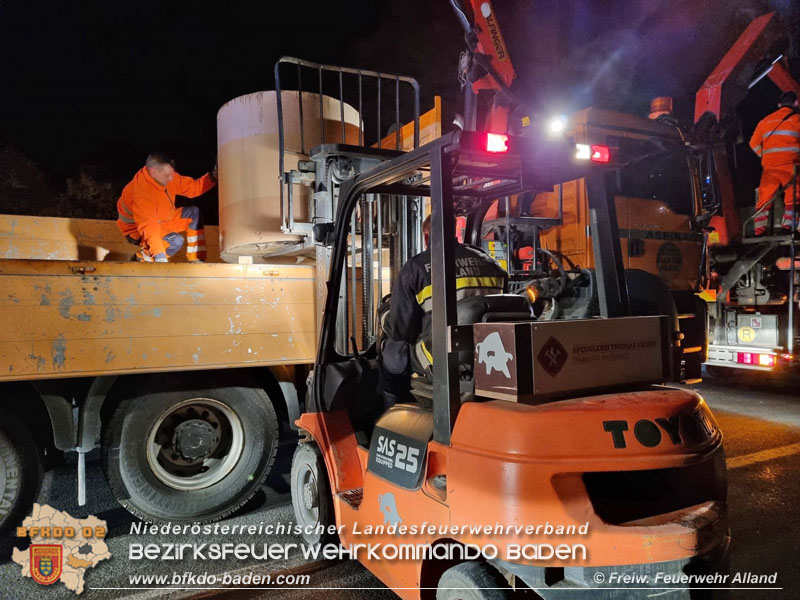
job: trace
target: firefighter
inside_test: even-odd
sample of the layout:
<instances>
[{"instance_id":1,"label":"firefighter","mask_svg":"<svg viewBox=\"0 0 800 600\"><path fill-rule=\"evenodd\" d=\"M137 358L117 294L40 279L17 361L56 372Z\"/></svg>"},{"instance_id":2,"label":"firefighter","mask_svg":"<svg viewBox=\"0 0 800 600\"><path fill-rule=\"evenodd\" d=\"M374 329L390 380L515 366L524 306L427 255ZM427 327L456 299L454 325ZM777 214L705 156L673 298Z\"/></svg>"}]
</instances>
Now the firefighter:
<instances>
[{"instance_id":1,"label":"firefighter","mask_svg":"<svg viewBox=\"0 0 800 600\"><path fill-rule=\"evenodd\" d=\"M792 178L794 167L800 163L800 115L797 111L798 105L798 96L793 92L784 92L778 102L778 110L769 115L759 122L750 141L751 148L761 159L763 170L760 182L756 207L757 213L781 187L787 186ZM800 187L796 181L793 194L789 185L784 196L785 209L781 225L786 229L790 229L793 222L792 203L800 192ZM761 214L757 215L754 221L756 235L763 235L766 231L770 210L766 210Z\"/></svg>"},{"instance_id":2,"label":"firefighter","mask_svg":"<svg viewBox=\"0 0 800 600\"><path fill-rule=\"evenodd\" d=\"M430 331L432 304L430 233L430 216L423 221L422 229L426 250L409 260L399 272L391 293L391 308L386 319L386 338L383 344L379 386L387 408L398 401L409 399L411 369L424 372L433 362L430 350ZM468 297L504 293L507 288L507 274L495 260L479 249L468 245L457 243L455 247L456 279L456 299L460 300Z\"/></svg>"},{"instance_id":3,"label":"firefighter","mask_svg":"<svg viewBox=\"0 0 800 600\"><path fill-rule=\"evenodd\" d=\"M202 262L206 259L205 236L200 209L196 206L175 207L176 196L194 198L210 190L217 184L217 168L198 179L179 175L175 170L173 161L162 153L152 153L147 157L146 164L125 187L117 204L118 212L117 226L128 241L141 247L135 257L141 262L168 262L168 258L180 250L184 242L182 233L186 231L187 259L191 262Z\"/></svg>"}]
</instances>

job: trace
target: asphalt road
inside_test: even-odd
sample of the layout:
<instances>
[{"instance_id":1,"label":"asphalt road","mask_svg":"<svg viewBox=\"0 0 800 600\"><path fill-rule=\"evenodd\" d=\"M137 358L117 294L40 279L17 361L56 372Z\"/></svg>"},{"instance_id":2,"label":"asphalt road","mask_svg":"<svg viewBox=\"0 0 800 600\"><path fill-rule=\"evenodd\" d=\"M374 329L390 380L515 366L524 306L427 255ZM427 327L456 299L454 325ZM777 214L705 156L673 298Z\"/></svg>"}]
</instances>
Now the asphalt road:
<instances>
[{"instance_id":1,"label":"asphalt road","mask_svg":"<svg viewBox=\"0 0 800 600\"><path fill-rule=\"evenodd\" d=\"M748 571L757 574L777 574L776 591L731 591L731 598L800 598L800 571L795 564L800 548L800 429L800 381L775 381L765 377L707 380L696 388L710 404L724 433L729 469L729 508L733 543L731 572ZM138 522L115 502L103 476L98 459L88 462L88 506L77 506L73 469L68 464L48 472L38 501L66 511L78 519L93 514L108 522L109 533L106 541L113 558L86 572L84 599L129 598L144 600L151 598L323 598L331 600L355 598L397 598L357 562L307 561L298 552L278 560L174 561L135 561L127 559L131 542L238 542L238 536L168 535L144 536L131 533L131 526ZM131 585L129 576L145 574L173 576L188 571L207 574L308 576L308 583L275 589L201 590L194 589L148 590L144 584ZM241 512L223 523L230 525L254 525L294 521L288 491L288 474L294 442L287 439L280 447L276 468L264 487ZM11 561L7 548L0 555L0 599L68 599L76 596L60 584L44 589L29 578L20 577L20 567ZM298 536L274 535L249 541L277 544L300 543ZM191 584L187 587L214 587Z\"/></svg>"}]
</instances>

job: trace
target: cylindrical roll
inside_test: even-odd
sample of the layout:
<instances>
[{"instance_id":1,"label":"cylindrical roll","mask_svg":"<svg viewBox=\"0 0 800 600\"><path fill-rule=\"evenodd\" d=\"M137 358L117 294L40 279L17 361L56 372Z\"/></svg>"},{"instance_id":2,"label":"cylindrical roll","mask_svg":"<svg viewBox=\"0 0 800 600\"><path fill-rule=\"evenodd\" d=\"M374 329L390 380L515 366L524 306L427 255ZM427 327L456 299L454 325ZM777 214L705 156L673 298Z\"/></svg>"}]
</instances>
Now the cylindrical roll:
<instances>
[{"instance_id":1,"label":"cylindrical roll","mask_svg":"<svg viewBox=\"0 0 800 600\"><path fill-rule=\"evenodd\" d=\"M218 141L220 235L220 250L223 261L236 262L239 256L266 257L289 253L300 249L301 236L281 233L281 224L278 117L275 91L262 91L238 97L223 105L217 115ZM306 152L323 142L323 127L325 143L342 143L340 102L336 99L322 95L323 118L321 122L319 95L303 92L303 139ZM281 95L285 141L284 172L296 169L299 160L308 160L308 155L301 152L300 112L297 91L283 91ZM309 203L312 189L297 184L294 188L294 220L300 222L309 220ZM344 103L345 143L359 144L359 114L352 106Z\"/></svg>"}]
</instances>

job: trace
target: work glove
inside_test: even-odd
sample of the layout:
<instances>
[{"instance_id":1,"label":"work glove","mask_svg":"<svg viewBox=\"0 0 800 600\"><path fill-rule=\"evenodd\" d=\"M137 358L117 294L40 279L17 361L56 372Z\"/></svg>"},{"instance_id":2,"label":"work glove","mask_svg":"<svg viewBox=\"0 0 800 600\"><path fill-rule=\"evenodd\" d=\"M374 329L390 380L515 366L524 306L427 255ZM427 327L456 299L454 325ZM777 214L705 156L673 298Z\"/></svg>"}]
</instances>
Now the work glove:
<instances>
[{"instance_id":1,"label":"work glove","mask_svg":"<svg viewBox=\"0 0 800 600\"><path fill-rule=\"evenodd\" d=\"M218 168L216 164L215 164L213 168L209 173L209 175L214 182L216 183L218 180Z\"/></svg>"},{"instance_id":2,"label":"work glove","mask_svg":"<svg viewBox=\"0 0 800 600\"><path fill-rule=\"evenodd\" d=\"M169 261L168 260L167 257L165 253L157 253L154 258L155 262L161 262L165 263Z\"/></svg>"}]
</instances>

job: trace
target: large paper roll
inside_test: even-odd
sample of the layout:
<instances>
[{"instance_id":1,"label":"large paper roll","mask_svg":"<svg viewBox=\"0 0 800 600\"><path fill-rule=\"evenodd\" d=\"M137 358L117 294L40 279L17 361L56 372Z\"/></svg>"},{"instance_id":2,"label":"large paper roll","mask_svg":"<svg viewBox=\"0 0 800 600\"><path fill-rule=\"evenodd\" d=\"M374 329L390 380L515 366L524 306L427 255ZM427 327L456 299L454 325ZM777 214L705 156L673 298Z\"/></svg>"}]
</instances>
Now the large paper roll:
<instances>
[{"instance_id":1,"label":"large paper roll","mask_svg":"<svg viewBox=\"0 0 800 600\"><path fill-rule=\"evenodd\" d=\"M267 257L299 251L303 236L283 233L281 227L278 118L276 91L262 91L235 98L221 107L217 116L218 142L220 233L220 249L223 260L237 262L240 256ZM298 160L308 160L307 151L322 143L359 144L359 111L344 103L345 137L342 141L340 101L322 95L323 118L320 120L320 95L303 92L303 148L301 143L300 112L297 91L281 91L285 137L284 168L286 172L297 168ZM309 220L309 204L312 192L311 187L294 186L294 219L301 222Z\"/></svg>"}]
</instances>

